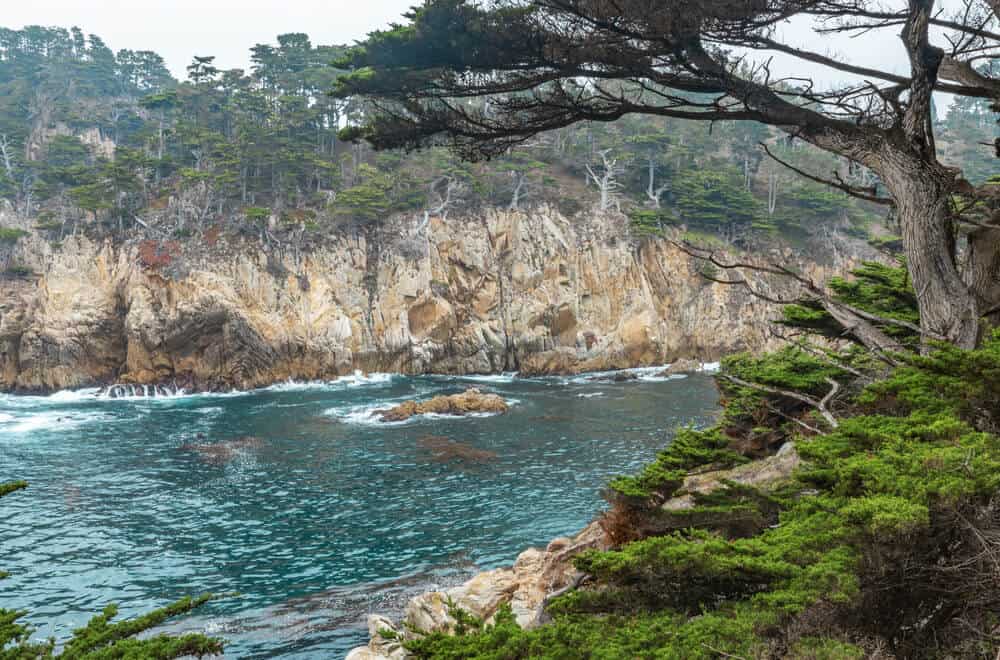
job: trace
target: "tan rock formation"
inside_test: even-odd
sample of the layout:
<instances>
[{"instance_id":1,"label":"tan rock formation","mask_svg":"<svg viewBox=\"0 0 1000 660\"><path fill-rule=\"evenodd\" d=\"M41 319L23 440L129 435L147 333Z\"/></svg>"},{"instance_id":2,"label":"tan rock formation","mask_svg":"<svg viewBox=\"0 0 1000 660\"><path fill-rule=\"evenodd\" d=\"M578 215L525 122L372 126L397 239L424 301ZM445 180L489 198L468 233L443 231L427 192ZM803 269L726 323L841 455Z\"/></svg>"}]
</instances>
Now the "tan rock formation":
<instances>
[{"instance_id":1,"label":"tan rock formation","mask_svg":"<svg viewBox=\"0 0 1000 660\"><path fill-rule=\"evenodd\" d=\"M38 277L0 279L0 390L51 390L117 382L144 384L176 382L190 388L250 388L283 380L330 378L360 370L411 373L479 373L519 370L525 373L567 373L659 364L683 357L711 359L739 349L762 350L773 344L765 322L777 314L773 306L746 295L741 288L707 282L698 273L699 264L664 239L630 239L624 217L596 215L567 219L553 209L541 208L527 212L486 210L475 216L434 218L427 229L427 253L417 258L396 246L415 229L414 218L391 218L372 245L363 234L335 234L309 250L271 248L208 235L183 242L147 240L113 245L70 234L56 248L35 233L16 242L8 262L30 267ZM0 208L0 226L33 229L33 221L16 215ZM818 282L845 269L804 264L802 269ZM754 286L778 294L783 283L759 280Z\"/></svg>"},{"instance_id":2,"label":"tan rock formation","mask_svg":"<svg viewBox=\"0 0 1000 660\"><path fill-rule=\"evenodd\" d=\"M696 360L686 358L682 358L673 362L664 370L657 375L662 376L667 376L699 372L702 368L702 363Z\"/></svg>"},{"instance_id":3,"label":"tan rock formation","mask_svg":"<svg viewBox=\"0 0 1000 660\"><path fill-rule=\"evenodd\" d=\"M390 409L374 412L384 422L397 422L404 421L416 415L431 414L462 416L479 413L500 414L507 412L509 407L502 397L495 394L484 393L474 387L458 394L437 396L425 401L407 401Z\"/></svg>"}]
</instances>

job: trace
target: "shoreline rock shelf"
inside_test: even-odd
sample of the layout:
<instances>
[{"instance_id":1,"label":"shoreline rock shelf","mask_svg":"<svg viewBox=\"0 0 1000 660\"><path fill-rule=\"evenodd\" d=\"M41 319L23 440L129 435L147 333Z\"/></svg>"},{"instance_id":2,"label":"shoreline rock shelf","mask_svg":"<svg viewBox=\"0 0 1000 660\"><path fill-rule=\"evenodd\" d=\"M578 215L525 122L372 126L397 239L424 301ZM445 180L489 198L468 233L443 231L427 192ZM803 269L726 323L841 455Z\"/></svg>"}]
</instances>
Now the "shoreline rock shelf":
<instances>
[{"instance_id":1,"label":"shoreline rock shelf","mask_svg":"<svg viewBox=\"0 0 1000 660\"><path fill-rule=\"evenodd\" d=\"M425 401L408 401L388 409L375 411L374 415L384 422L398 422L405 421L416 415L433 414L443 415L462 416L473 414L503 414L509 410L509 406L505 400L497 394L485 393L476 388L471 388L459 394L437 396Z\"/></svg>"},{"instance_id":2,"label":"shoreline rock shelf","mask_svg":"<svg viewBox=\"0 0 1000 660\"><path fill-rule=\"evenodd\" d=\"M488 622L503 604L509 604L519 625L528 629L544 623L544 605L554 596L577 584L582 575L573 565L573 558L589 549L609 550L612 544L597 518L574 536L554 539L545 549L530 548L521 553L512 566L478 573L463 584L443 591L427 592L410 599L401 622L395 623L383 615L372 614L368 616L369 645L355 648L346 656L346 660L398 660L410 657L401 643L419 636L418 632L452 632L458 623L449 613L450 603ZM692 493L707 494L731 482L770 490L787 481L801 462L793 443L786 443L775 455L729 469L689 475L675 497L660 505L664 511L682 511L693 507ZM387 637L382 632L394 633Z\"/></svg>"}]
</instances>

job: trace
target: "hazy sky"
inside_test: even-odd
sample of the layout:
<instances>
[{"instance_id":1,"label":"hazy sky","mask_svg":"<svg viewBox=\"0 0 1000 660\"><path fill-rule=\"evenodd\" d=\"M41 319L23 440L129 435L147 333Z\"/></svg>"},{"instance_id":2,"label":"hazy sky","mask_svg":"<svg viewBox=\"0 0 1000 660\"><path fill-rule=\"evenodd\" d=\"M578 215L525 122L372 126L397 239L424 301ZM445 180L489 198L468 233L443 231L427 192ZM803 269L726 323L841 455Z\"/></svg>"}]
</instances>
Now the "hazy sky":
<instances>
[{"instance_id":1,"label":"hazy sky","mask_svg":"<svg viewBox=\"0 0 1000 660\"><path fill-rule=\"evenodd\" d=\"M100 35L114 51L122 48L152 50L162 55L175 76L185 77L185 68L194 55L216 55L219 68L248 67L250 47L257 43L273 43L277 34L291 32L306 32L316 44L348 43L398 18L416 0L39 0L1 0L4 6L0 16L0 26L18 28L31 24L66 27L79 26L86 32Z\"/></svg>"},{"instance_id":2,"label":"hazy sky","mask_svg":"<svg viewBox=\"0 0 1000 660\"><path fill-rule=\"evenodd\" d=\"M419 0L7 0L0 0L5 6L0 16L0 25L16 29L30 24L67 27L80 26L85 32L99 34L114 51L123 48L153 50L162 55L175 75L183 79L186 75L185 68L194 55L214 55L219 68L249 68L249 48L257 43L273 43L278 33L305 32L318 44L348 43L361 38L370 30L386 26ZM906 72L905 56L894 31L886 31L855 39L844 37L817 37L803 20L782 28L782 36L790 42L808 46L829 55L898 72ZM814 76L819 84L844 82L847 75L779 56L775 61L776 73ZM948 101L942 98L938 106L943 111ZM957 0L944 0L945 7L954 4Z\"/></svg>"}]
</instances>

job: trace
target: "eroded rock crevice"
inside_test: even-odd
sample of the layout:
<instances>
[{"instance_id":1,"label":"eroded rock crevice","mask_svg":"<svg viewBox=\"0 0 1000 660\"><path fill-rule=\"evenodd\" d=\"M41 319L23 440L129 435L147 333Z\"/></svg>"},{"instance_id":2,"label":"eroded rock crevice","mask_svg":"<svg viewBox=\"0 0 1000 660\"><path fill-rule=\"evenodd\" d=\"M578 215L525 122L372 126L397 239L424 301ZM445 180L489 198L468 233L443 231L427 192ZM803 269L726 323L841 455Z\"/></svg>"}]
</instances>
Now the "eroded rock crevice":
<instances>
[{"instance_id":1,"label":"eroded rock crevice","mask_svg":"<svg viewBox=\"0 0 1000 660\"><path fill-rule=\"evenodd\" d=\"M178 383L196 389L257 387L283 380L331 378L358 370L412 373L481 373L512 369L540 375L658 364L680 358L712 359L735 350L765 350L775 342L766 329L777 308L748 298L743 290L705 281L695 260L660 238L630 238L623 217L596 214L568 219L554 209L543 207L528 211L483 210L474 217L431 218L426 230L426 249L415 255L386 240L374 248L372 236L334 235L306 253L293 254L238 241L173 243L150 261L148 240L114 245L71 235L56 248L34 233L17 243L17 261L31 267L34 278L0 281L0 390L45 391L121 382L136 384ZM394 218L379 232L381 237L410 236L414 218ZM853 264L802 265L817 282L843 272ZM30 219L4 216L3 225L32 227ZM770 292L781 284L761 283Z\"/></svg>"}]
</instances>

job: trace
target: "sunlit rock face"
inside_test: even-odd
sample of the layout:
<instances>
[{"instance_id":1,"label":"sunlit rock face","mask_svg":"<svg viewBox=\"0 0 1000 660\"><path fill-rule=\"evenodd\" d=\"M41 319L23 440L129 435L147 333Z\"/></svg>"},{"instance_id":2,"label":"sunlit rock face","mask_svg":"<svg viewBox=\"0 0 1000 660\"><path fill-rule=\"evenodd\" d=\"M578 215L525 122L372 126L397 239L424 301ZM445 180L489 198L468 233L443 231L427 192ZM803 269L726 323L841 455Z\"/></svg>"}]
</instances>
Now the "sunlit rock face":
<instances>
[{"instance_id":1,"label":"sunlit rock face","mask_svg":"<svg viewBox=\"0 0 1000 660\"><path fill-rule=\"evenodd\" d=\"M388 220L377 234L337 233L306 249L275 245L269 248L210 232L183 241L137 240L118 245L71 235L55 247L33 232L8 249L7 259L34 272L0 280L0 389L38 391L102 384L170 384L192 389L247 388L289 379L319 379L361 370L453 374L507 371L547 374L659 364L681 358L711 359L736 350L762 350L774 343L766 324L778 311L739 287L709 282L698 273L702 264L661 238L630 238L624 216L594 214L569 219L545 206L525 212L491 211L433 219L421 234L413 217ZM845 270L850 264L806 265L802 267L817 281ZM0 224L31 229L34 223L5 210ZM759 279L759 287L773 293L785 284ZM776 254L787 264L790 254Z\"/></svg>"}]
</instances>

